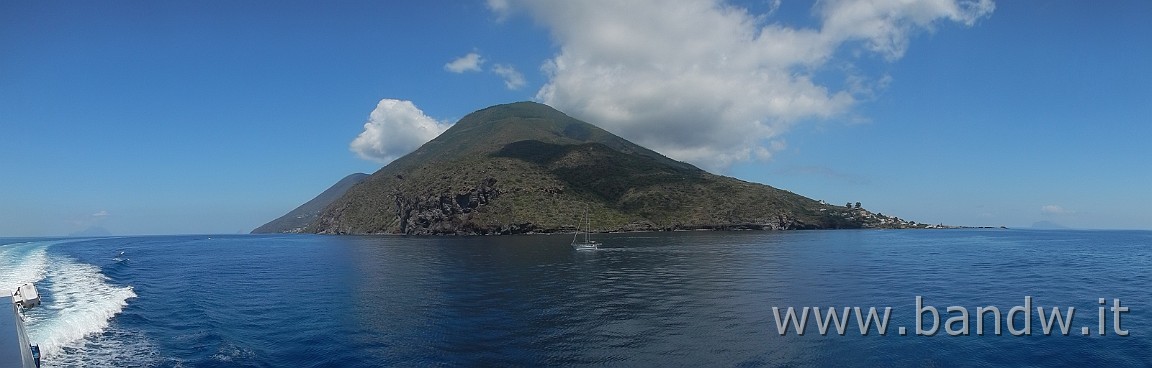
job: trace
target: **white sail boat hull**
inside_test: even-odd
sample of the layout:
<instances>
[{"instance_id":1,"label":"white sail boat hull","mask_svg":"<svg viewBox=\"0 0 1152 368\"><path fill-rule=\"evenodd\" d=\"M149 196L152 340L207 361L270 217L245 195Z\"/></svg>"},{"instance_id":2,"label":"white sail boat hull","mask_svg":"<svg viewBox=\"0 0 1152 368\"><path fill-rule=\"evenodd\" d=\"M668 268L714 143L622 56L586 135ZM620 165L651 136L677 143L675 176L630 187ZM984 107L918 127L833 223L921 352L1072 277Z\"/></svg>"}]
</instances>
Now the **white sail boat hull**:
<instances>
[{"instance_id":1,"label":"white sail boat hull","mask_svg":"<svg viewBox=\"0 0 1152 368\"><path fill-rule=\"evenodd\" d=\"M594 242L584 243L582 242L572 243L572 247L576 250L597 250L599 245L599 244Z\"/></svg>"}]
</instances>

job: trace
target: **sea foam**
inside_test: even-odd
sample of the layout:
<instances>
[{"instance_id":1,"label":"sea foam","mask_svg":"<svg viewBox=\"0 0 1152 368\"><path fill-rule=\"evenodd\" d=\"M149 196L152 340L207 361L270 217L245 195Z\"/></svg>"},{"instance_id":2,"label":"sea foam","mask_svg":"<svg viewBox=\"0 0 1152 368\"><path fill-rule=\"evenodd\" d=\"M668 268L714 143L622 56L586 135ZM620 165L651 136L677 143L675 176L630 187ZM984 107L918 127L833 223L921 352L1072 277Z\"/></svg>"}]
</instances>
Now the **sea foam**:
<instances>
[{"instance_id":1,"label":"sea foam","mask_svg":"<svg viewBox=\"0 0 1152 368\"><path fill-rule=\"evenodd\" d=\"M44 279L48 264L46 252L46 247L53 243L47 242L27 242L20 243L0 245L0 291L9 295L19 286L24 283L36 283Z\"/></svg>"},{"instance_id":2,"label":"sea foam","mask_svg":"<svg viewBox=\"0 0 1152 368\"><path fill-rule=\"evenodd\" d=\"M39 346L46 362L51 362L66 349L77 349L92 343L84 341L86 337L93 337L106 331L112 318L123 310L128 300L137 296L131 286L118 286L110 284L97 266L81 263L69 257L52 254L47 251L50 246L68 241L47 241L0 245L0 288L11 289L25 282L34 282L41 291L43 302L40 306L26 313L26 321L30 340Z\"/></svg>"}]
</instances>

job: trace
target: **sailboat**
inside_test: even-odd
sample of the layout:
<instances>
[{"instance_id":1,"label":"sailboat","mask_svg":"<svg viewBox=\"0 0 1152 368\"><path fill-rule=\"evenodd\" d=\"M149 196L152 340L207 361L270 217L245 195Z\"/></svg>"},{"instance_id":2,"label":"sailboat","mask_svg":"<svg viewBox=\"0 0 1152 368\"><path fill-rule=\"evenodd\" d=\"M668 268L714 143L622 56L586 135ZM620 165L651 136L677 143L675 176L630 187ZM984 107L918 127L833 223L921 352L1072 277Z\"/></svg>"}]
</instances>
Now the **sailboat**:
<instances>
[{"instance_id":1,"label":"sailboat","mask_svg":"<svg viewBox=\"0 0 1152 368\"><path fill-rule=\"evenodd\" d=\"M599 248L599 243L589 240L588 238L590 230L590 219L587 210L585 213L585 229L583 241L579 237L581 231L578 226L571 244L574 249L579 250L595 250Z\"/></svg>"}]
</instances>

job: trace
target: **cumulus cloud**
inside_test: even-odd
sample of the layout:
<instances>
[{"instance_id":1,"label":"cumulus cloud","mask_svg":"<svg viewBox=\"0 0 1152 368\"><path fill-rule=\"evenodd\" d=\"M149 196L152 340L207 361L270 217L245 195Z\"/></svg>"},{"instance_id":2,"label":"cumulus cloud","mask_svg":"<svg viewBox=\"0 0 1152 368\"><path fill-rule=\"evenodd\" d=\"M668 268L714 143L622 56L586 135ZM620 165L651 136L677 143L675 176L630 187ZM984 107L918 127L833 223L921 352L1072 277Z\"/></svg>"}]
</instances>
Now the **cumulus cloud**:
<instances>
[{"instance_id":1,"label":"cumulus cloud","mask_svg":"<svg viewBox=\"0 0 1152 368\"><path fill-rule=\"evenodd\" d=\"M916 1L892 0L871 1L863 0L838 0L823 2L819 11L823 21L821 32L831 42L841 42L851 40L860 40L865 42L868 49L890 60L901 58L908 47L909 36L919 29L932 30L937 20L944 19L972 26L978 20L990 14L996 8L992 0L967 1L959 0L938 0Z\"/></svg>"},{"instance_id":2,"label":"cumulus cloud","mask_svg":"<svg viewBox=\"0 0 1152 368\"><path fill-rule=\"evenodd\" d=\"M523 87L526 83L524 76L513 67L514 66L503 64L493 65L492 72L500 76L504 81L506 87L511 90L517 90Z\"/></svg>"},{"instance_id":3,"label":"cumulus cloud","mask_svg":"<svg viewBox=\"0 0 1152 368\"><path fill-rule=\"evenodd\" d=\"M390 99L382 99L371 113L369 119L364 125L364 130L350 143L350 149L362 158L386 164L404 155L413 151L421 145L436 137L448 128L451 124L438 121L427 116L410 101Z\"/></svg>"},{"instance_id":4,"label":"cumulus cloud","mask_svg":"<svg viewBox=\"0 0 1152 368\"><path fill-rule=\"evenodd\" d=\"M102 210L92 214L91 217L98 218L103 218L109 216L110 214L107 210Z\"/></svg>"},{"instance_id":5,"label":"cumulus cloud","mask_svg":"<svg viewBox=\"0 0 1152 368\"><path fill-rule=\"evenodd\" d=\"M874 55L890 62L903 56L911 36L920 31L930 31L942 20L970 25L994 11L992 0L832 0L817 2L812 14L821 20L818 28L793 27L771 22L770 14L750 14L746 9L716 0L553 1L541 0L489 0L488 5L501 19L524 12L549 28L560 50L541 67L550 80L537 92L537 99L579 118L600 124L605 128L669 156L715 170L723 170L734 162L754 159L767 160L783 146L783 134L798 122L843 116L861 99L890 81L884 76L869 76L853 71L834 84L817 82L856 58ZM855 53L836 52L849 46L860 50Z\"/></svg>"},{"instance_id":6,"label":"cumulus cloud","mask_svg":"<svg viewBox=\"0 0 1152 368\"><path fill-rule=\"evenodd\" d=\"M444 65L444 69L453 73L476 72L481 71L481 65L484 61L482 57L476 52L471 52Z\"/></svg>"}]
</instances>

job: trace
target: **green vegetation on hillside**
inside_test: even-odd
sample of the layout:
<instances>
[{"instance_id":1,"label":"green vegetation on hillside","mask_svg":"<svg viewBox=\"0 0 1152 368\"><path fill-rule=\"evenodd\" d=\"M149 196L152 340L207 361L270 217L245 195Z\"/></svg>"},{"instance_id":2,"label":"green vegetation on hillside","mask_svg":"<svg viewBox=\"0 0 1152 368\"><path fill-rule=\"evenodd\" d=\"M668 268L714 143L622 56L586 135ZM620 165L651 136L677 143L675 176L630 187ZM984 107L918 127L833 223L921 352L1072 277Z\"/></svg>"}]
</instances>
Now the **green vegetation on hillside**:
<instances>
[{"instance_id":1,"label":"green vegetation on hillside","mask_svg":"<svg viewBox=\"0 0 1152 368\"><path fill-rule=\"evenodd\" d=\"M574 230L577 222L587 210L594 231L719 229L793 229L899 227L908 224L896 221L884 226L877 218L860 215L867 210L827 205L790 192L764 185L712 174L641 147L590 124L572 118L543 104L523 102L486 108L466 116L440 136L373 174L332 202L316 220L303 229L308 232L348 234L504 234L534 232L568 232Z\"/></svg>"}]
</instances>

